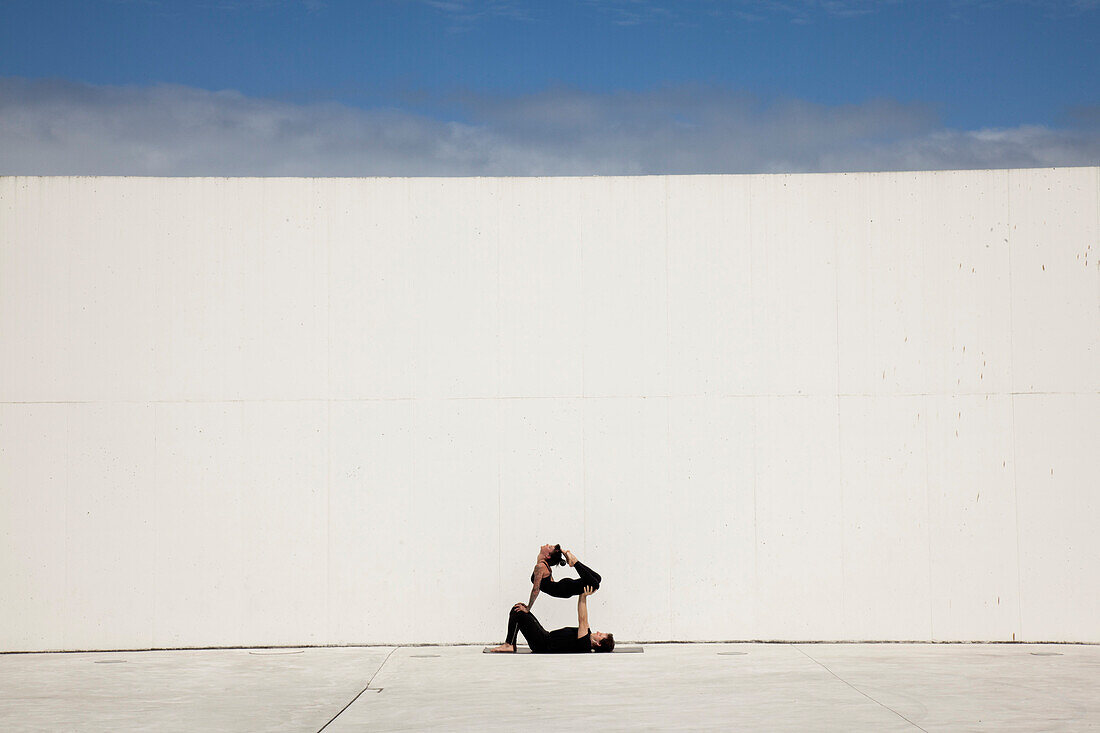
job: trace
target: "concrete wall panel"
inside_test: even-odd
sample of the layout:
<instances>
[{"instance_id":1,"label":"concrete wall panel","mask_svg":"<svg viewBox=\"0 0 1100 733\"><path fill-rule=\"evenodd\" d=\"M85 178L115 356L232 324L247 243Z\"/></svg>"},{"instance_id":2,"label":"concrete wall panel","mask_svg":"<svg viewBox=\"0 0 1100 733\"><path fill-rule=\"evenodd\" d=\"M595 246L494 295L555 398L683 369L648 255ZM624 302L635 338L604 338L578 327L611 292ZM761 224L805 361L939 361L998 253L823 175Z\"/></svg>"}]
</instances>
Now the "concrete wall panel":
<instances>
[{"instance_id":1,"label":"concrete wall panel","mask_svg":"<svg viewBox=\"0 0 1100 733\"><path fill-rule=\"evenodd\" d=\"M414 475L417 444L417 403L409 400L333 401L329 418L331 437L328 493L326 498L327 542L325 546L326 596L325 634L329 639L357 640L379 638L384 635L403 640L416 638L416 615L392 611L395 607L410 608L433 600L425 578L447 564L444 558L428 553L432 539L423 532L423 516L415 512L418 495ZM415 568L406 558L424 557L426 561ZM428 503L423 510L435 514L434 506ZM444 589L440 589L435 602L444 596Z\"/></svg>"},{"instance_id":2,"label":"concrete wall panel","mask_svg":"<svg viewBox=\"0 0 1100 733\"><path fill-rule=\"evenodd\" d=\"M578 213L583 201L579 190L565 179L513 179L500 186L499 312L500 322L500 391L502 397L581 397L583 390L583 344L585 324L583 304L582 239L585 223Z\"/></svg>"},{"instance_id":3,"label":"concrete wall panel","mask_svg":"<svg viewBox=\"0 0 1100 733\"><path fill-rule=\"evenodd\" d=\"M840 357L839 392L849 394L906 394L923 393L925 385L922 282L923 278L922 249L920 245L920 179L914 174L876 174L851 180L844 206L857 217L837 240L837 315Z\"/></svg>"},{"instance_id":4,"label":"concrete wall panel","mask_svg":"<svg viewBox=\"0 0 1100 733\"><path fill-rule=\"evenodd\" d=\"M840 452L838 429L838 403L836 397L784 397L755 397L756 432L755 449L757 541L757 592L756 637L766 639L837 639L843 637L843 517L841 505Z\"/></svg>"},{"instance_id":5,"label":"concrete wall panel","mask_svg":"<svg viewBox=\"0 0 1100 733\"><path fill-rule=\"evenodd\" d=\"M156 572L149 585L134 592L152 594L154 604L152 642L156 648L188 645L190 639L203 638L208 646L233 646L244 634L244 626L252 621L246 617L243 494L245 465L243 403L179 403L155 404L155 448L152 522L156 532L152 549Z\"/></svg>"},{"instance_id":6,"label":"concrete wall panel","mask_svg":"<svg viewBox=\"0 0 1100 733\"><path fill-rule=\"evenodd\" d=\"M606 577L591 605L593 625L628 639L988 639L1100 641L1095 530L1100 358L1100 170L1079 169L815 175L511 179L224 179L0 178L0 574L3 650L320 643L479 642L502 638L509 606L530 594L529 575L539 544L560 541ZM548 628L574 622L576 603L542 597L535 608Z\"/></svg>"},{"instance_id":7,"label":"concrete wall panel","mask_svg":"<svg viewBox=\"0 0 1100 733\"><path fill-rule=\"evenodd\" d=\"M69 488L67 455L69 411L65 405L5 404L0 407L0 468L3 472L3 490L0 494L0 577L9 591L0 595L0 611L8 621L3 631L3 649L15 650L56 649L63 647L65 627L71 615L79 615L79 608L69 612L64 602L67 578L67 511Z\"/></svg>"},{"instance_id":8,"label":"concrete wall panel","mask_svg":"<svg viewBox=\"0 0 1100 733\"><path fill-rule=\"evenodd\" d=\"M1100 395L1021 395L1014 398L1016 463L1016 484L1019 530L1018 544L1020 559L1021 636L1028 639L1072 638L1094 640L1100 639L1100 589L1095 581L1095 571L1100 565L1100 537L1096 522L1100 509L1097 479L1100 474Z\"/></svg>"},{"instance_id":9,"label":"concrete wall panel","mask_svg":"<svg viewBox=\"0 0 1100 733\"><path fill-rule=\"evenodd\" d=\"M958 641L985 637L1010 640L1021 637L1013 431L1012 396L1004 395L940 396L927 397L921 418L926 442L927 482L931 535L932 639Z\"/></svg>"},{"instance_id":10,"label":"concrete wall panel","mask_svg":"<svg viewBox=\"0 0 1100 733\"><path fill-rule=\"evenodd\" d=\"M935 394L969 394L1004 393L1011 390L1011 299L1007 171L946 171L920 176L921 224L917 248L922 252L923 300L922 332L924 377L918 391Z\"/></svg>"},{"instance_id":11,"label":"concrete wall panel","mask_svg":"<svg viewBox=\"0 0 1100 733\"><path fill-rule=\"evenodd\" d=\"M1100 247L1100 186L1096 167L1063 170L1009 171L1010 239L1012 260L1013 386L1015 392L1100 392L1100 309L1097 295L1100 260L1095 253Z\"/></svg>"},{"instance_id":12,"label":"concrete wall panel","mask_svg":"<svg viewBox=\"0 0 1100 733\"><path fill-rule=\"evenodd\" d=\"M3 234L5 242L22 243L23 247L4 246L0 262L0 317L6 342L0 352L0 388L6 401L60 401L78 399L147 399L160 393L155 375L157 343L164 325L158 314L157 279L162 267L157 226L159 210L155 190L133 191L122 181L101 189L86 179L8 179ZM120 205L134 213L121 219L116 214Z\"/></svg>"},{"instance_id":13,"label":"concrete wall panel","mask_svg":"<svg viewBox=\"0 0 1100 733\"><path fill-rule=\"evenodd\" d=\"M154 596L149 590L159 570L156 555L150 551L157 543L157 528L153 521L155 495L147 489L155 483L155 409L147 404L106 403L81 405L68 412L67 439L57 443L67 449L68 490L65 511L65 598L55 600L71 612L65 620L64 648L153 646Z\"/></svg>"},{"instance_id":14,"label":"concrete wall panel","mask_svg":"<svg viewBox=\"0 0 1100 733\"><path fill-rule=\"evenodd\" d=\"M761 202L751 210L751 255L754 386L756 394L806 394L821 395L836 394L838 363L836 245L831 219L838 203L832 181L801 176L753 176L750 181L753 202Z\"/></svg>"},{"instance_id":15,"label":"concrete wall panel","mask_svg":"<svg viewBox=\"0 0 1100 733\"><path fill-rule=\"evenodd\" d=\"M420 341L416 337L419 292L414 253L409 245L411 221L408 182L403 180L384 185L378 180L348 181L347 186L335 188L333 209L339 225L334 225L329 247L328 294L332 397L339 399L404 398L414 393L413 381L419 358Z\"/></svg>"},{"instance_id":16,"label":"concrete wall panel","mask_svg":"<svg viewBox=\"0 0 1100 733\"><path fill-rule=\"evenodd\" d=\"M329 478L329 406L323 401L298 401L290 402L250 402L243 405L242 499L243 587L247 622L241 634L248 645L301 643L299 631L307 628L308 643L323 643L327 637L325 624L328 578L324 568L329 566L328 486Z\"/></svg>"},{"instance_id":17,"label":"concrete wall panel","mask_svg":"<svg viewBox=\"0 0 1100 733\"><path fill-rule=\"evenodd\" d=\"M406 314L404 337L417 346L408 364L412 371L412 394L418 397L498 397L500 366L498 347L499 317L499 197L495 183L488 179L446 180L416 179L408 181L410 201L408 240L402 243L409 255L400 262L412 281L413 309Z\"/></svg>"},{"instance_id":18,"label":"concrete wall panel","mask_svg":"<svg viewBox=\"0 0 1100 733\"><path fill-rule=\"evenodd\" d=\"M577 184L583 196L578 215L586 224L581 233L584 336L583 347L584 397L667 395L669 388L669 313L667 295L666 207L667 185L664 177L580 179ZM640 200L654 202L653 206L637 207Z\"/></svg>"},{"instance_id":19,"label":"concrete wall panel","mask_svg":"<svg viewBox=\"0 0 1100 733\"><path fill-rule=\"evenodd\" d=\"M751 240L750 178L691 176L668 179L668 290L671 393L677 395L748 395L754 392L752 255Z\"/></svg>"},{"instance_id":20,"label":"concrete wall panel","mask_svg":"<svg viewBox=\"0 0 1100 733\"><path fill-rule=\"evenodd\" d=\"M756 635L756 555L757 541L754 456L755 407L753 397L696 397L671 400L669 420L670 469L669 486L682 487L674 495L670 510L672 638L719 639L732 635L744 639Z\"/></svg>"},{"instance_id":21,"label":"concrete wall panel","mask_svg":"<svg viewBox=\"0 0 1100 733\"><path fill-rule=\"evenodd\" d=\"M924 398L904 396L844 397L839 398L839 420L843 529L842 549L844 638L888 638L926 639L931 635L929 538L925 443L921 415Z\"/></svg>"}]
</instances>

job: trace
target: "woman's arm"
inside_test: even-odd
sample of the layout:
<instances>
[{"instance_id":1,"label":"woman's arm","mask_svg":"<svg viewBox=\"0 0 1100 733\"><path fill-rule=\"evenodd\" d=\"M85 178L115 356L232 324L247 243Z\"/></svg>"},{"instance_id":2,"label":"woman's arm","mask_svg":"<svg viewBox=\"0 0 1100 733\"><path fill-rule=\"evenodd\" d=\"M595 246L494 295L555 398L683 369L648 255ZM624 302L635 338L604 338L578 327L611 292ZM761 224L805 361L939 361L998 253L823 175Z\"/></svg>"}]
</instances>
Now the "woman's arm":
<instances>
[{"instance_id":1,"label":"woman's arm","mask_svg":"<svg viewBox=\"0 0 1100 733\"><path fill-rule=\"evenodd\" d=\"M528 603L528 608L530 608L534 603L540 591L540 587L542 579L547 576L549 572L545 565L540 562L536 567L533 574L534 578L533 584Z\"/></svg>"}]
</instances>

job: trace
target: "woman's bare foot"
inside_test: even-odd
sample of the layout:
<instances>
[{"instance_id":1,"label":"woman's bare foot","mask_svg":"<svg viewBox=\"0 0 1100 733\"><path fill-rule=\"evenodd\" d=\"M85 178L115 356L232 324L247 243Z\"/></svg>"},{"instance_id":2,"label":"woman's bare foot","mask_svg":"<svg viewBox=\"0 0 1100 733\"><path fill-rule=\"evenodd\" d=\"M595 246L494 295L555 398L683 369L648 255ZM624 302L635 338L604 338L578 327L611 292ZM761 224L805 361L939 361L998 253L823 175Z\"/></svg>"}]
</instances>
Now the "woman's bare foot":
<instances>
[{"instance_id":1,"label":"woman's bare foot","mask_svg":"<svg viewBox=\"0 0 1100 733\"><path fill-rule=\"evenodd\" d=\"M576 556L570 551L566 550L562 552L565 554L569 566L573 567L577 561Z\"/></svg>"},{"instance_id":2,"label":"woman's bare foot","mask_svg":"<svg viewBox=\"0 0 1100 733\"><path fill-rule=\"evenodd\" d=\"M515 652L515 646L511 644L505 643L487 650L490 652L497 653L508 653Z\"/></svg>"}]
</instances>

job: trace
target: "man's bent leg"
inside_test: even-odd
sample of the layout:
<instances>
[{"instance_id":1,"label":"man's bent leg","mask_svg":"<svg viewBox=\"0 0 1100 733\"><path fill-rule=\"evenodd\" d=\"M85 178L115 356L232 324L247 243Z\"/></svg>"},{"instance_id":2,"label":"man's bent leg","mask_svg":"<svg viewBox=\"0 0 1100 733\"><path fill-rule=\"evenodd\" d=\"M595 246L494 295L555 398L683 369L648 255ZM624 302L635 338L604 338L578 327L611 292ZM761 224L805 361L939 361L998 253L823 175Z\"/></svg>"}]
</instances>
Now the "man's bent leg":
<instances>
[{"instance_id":1,"label":"man's bent leg","mask_svg":"<svg viewBox=\"0 0 1100 733\"><path fill-rule=\"evenodd\" d=\"M509 618L508 629L505 643L489 650L493 652L514 652L520 625L520 616L522 612L519 609L520 604L516 604L510 613Z\"/></svg>"},{"instance_id":2,"label":"man's bent leg","mask_svg":"<svg viewBox=\"0 0 1100 733\"><path fill-rule=\"evenodd\" d=\"M525 613L514 607L509 616L508 631L505 643L515 646L520 626L520 616Z\"/></svg>"},{"instance_id":3,"label":"man's bent leg","mask_svg":"<svg viewBox=\"0 0 1100 733\"><path fill-rule=\"evenodd\" d=\"M513 614L517 621L519 630L527 641L532 651L537 652L543 650L548 646L549 638L549 633L543 628L539 622L530 611L515 611L514 609Z\"/></svg>"}]
</instances>

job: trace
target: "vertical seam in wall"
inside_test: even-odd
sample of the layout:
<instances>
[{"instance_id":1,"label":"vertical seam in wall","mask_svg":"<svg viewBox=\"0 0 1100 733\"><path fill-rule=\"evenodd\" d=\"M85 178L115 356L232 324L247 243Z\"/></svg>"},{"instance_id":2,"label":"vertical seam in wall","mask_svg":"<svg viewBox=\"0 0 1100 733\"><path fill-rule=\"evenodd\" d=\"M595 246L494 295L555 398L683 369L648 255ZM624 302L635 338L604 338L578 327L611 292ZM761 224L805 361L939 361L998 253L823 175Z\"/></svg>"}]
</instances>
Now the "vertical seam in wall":
<instances>
[{"instance_id":1,"label":"vertical seam in wall","mask_svg":"<svg viewBox=\"0 0 1100 733\"><path fill-rule=\"evenodd\" d=\"M497 424L497 436L501 435L504 407L499 398L503 396L502 311L502 251L501 228L503 217L503 197L500 191L500 179L493 179L498 183L496 210L497 214L495 228L497 256L496 321L497 351L497 408L496 412ZM496 527L498 543L497 561L498 579L497 590L499 595L503 590L502 553L502 517L501 513L502 473L502 447L498 440L496 453L497 465L497 520Z\"/></svg>"},{"instance_id":2,"label":"vertical seam in wall","mask_svg":"<svg viewBox=\"0 0 1100 733\"><path fill-rule=\"evenodd\" d=\"M587 480L585 427L586 429L586 394L585 383L586 335L587 327L586 318L584 276L584 250L586 241L584 237L578 235L578 276L580 288L580 319L581 323L580 340L581 386L578 403L580 419L581 455L582 472L580 477L582 498L582 550L587 555L589 548L587 544Z\"/></svg>"},{"instance_id":3,"label":"vertical seam in wall","mask_svg":"<svg viewBox=\"0 0 1100 733\"><path fill-rule=\"evenodd\" d=\"M931 532L932 524L931 512L932 504L930 499L931 487L929 482L928 461L928 444L927 425L928 421L926 416L924 428L924 481L926 508L925 517L926 525L927 559L929 641L935 638L934 627L932 538ZM921 245L921 269L922 287L927 272L926 257L927 251L922 241ZM925 206L926 198L922 195L920 200L921 212L921 227L925 221ZM925 321L922 302L921 322L922 336L922 346ZM926 395L918 399L928 400L932 399Z\"/></svg>"},{"instance_id":4,"label":"vertical seam in wall","mask_svg":"<svg viewBox=\"0 0 1100 733\"><path fill-rule=\"evenodd\" d=\"M325 534L326 554L324 604L325 624L325 638L330 642L334 640L331 613L331 577L332 573L331 558L332 535L331 530L332 444L331 412L333 392L332 373L332 342L333 322L331 302L332 288L332 237L329 228L332 217L326 217L325 255L326 261L325 281L326 295L326 388L325 416L326 424L325 447L326 465L325 488L326 500Z\"/></svg>"},{"instance_id":5,"label":"vertical seam in wall","mask_svg":"<svg viewBox=\"0 0 1100 733\"><path fill-rule=\"evenodd\" d=\"M674 633L673 592L673 576L674 552L673 533L670 528L668 535L669 561L668 580L668 620L669 638L673 640L677 638ZM671 418L671 398L665 398L666 408L666 453L665 458L666 486L672 486L671 478L672 462L671 432L670 428ZM665 491L665 498L666 503L665 512L666 521L675 524L676 518L672 511L672 492Z\"/></svg>"},{"instance_id":6,"label":"vertical seam in wall","mask_svg":"<svg viewBox=\"0 0 1100 733\"><path fill-rule=\"evenodd\" d=\"M583 396L578 402L580 420L581 440L581 460L582 470L580 479L581 481L582 505L582 548L586 555L588 554L587 535L587 494L586 490L587 484L586 457L585 436L586 404Z\"/></svg>"},{"instance_id":7,"label":"vertical seam in wall","mask_svg":"<svg viewBox=\"0 0 1100 733\"><path fill-rule=\"evenodd\" d=\"M235 585L237 607L241 610L238 620L237 638L245 638L248 613L248 583L249 579L244 558L244 550L246 542L244 531L234 532L235 547L233 548L237 558L237 566L234 570L239 580ZM241 528L246 527L244 478L247 460L246 447L246 427L245 415L247 403L243 401L237 404L238 421L238 473L234 482L236 489L236 526Z\"/></svg>"},{"instance_id":8,"label":"vertical seam in wall","mask_svg":"<svg viewBox=\"0 0 1100 733\"><path fill-rule=\"evenodd\" d=\"M70 544L69 539L70 487L72 472L71 466L72 451L71 410L65 410L66 415L65 424L65 455L64 496L62 513L63 521L63 569L62 602L67 606L69 590L69 579L70 573L69 560ZM61 636L65 647L72 646L67 637L69 636L65 616L61 617Z\"/></svg>"},{"instance_id":9,"label":"vertical seam in wall","mask_svg":"<svg viewBox=\"0 0 1100 733\"><path fill-rule=\"evenodd\" d=\"M665 283L666 349L665 374L665 395L672 395L671 361L672 362L670 300L669 213L669 175L663 177L664 199L664 227ZM673 629L673 533L674 527L670 527L668 532L669 552L668 587L668 620L669 638L676 639ZM665 443L666 453L665 457L666 485L672 486L671 478L672 462L671 397L666 397L666 430ZM665 492L666 505L665 510L666 521L675 524L675 518L671 510L671 492Z\"/></svg>"},{"instance_id":10,"label":"vertical seam in wall","mask_svg":"<svg viewBox=\"0 0 1100 733\"><path fill-rule=\"evenodd\" d=\"M753 271L753 237L754 225L752 203L752 178L748 178L746 199L748 226L749 292L750 347L749 352L753 361L750 367L750 404L752 408L752 462L753 520L753 598L759 599L759 570L758 555L759 541L757 507L758 463L757 456L758 447L757 432L759 391L755 376L756 358L755 349L751 347L755 340L755 315L753 304L755 300ZM754 606L754 627L759 628L756 620Z\"/></svg>"},{"instance_id":11,"label":"vertical seam in wall","mask_svg":"<svg viewBox=\"0 0 1100 733\"><path fill-rule=\"evenodd\" d=\"M836 373L835 386L836 392L838 477L840 520L840 594L842 623L846 623L847 616L846 611L845 528L844 478L842 440L841 395L841 350L839 337L840 329L839 304L840 284L839 280L840 262L840 248L839 237L834 223L833 234L834 251L833 256L834 280L834 296L836 363Z\"/></svg>"},{"instance_id":12,"label":"vertical seam in wall","mask_svg":"<svg viewBox=\"0 0 1100 733\"><path fill-rule=\"evenodd\" d=\"M753 395L749 397L752 410L752 467L753 515L753 598L759 600L759 583L758 550L759 543L758 532L757 505L757 473L758 467L757 452L758 448L757 433L757 396ZM754 606L754 626L757 626Z\"/></svg>"},{"instance_id":13,"label":"vertical seam in wall","mask_svg":"<svg viewBox=\"0 0 1100 733\"><path fill-rule=\"evenodd\" d=\"M153 562L151 570L152 597L150 607L151 616L148 630L150 647L156 646L158 615L159 581L162 575L157 571L160 566L161 534L159 527L162 496L158 473L158 453L159 415L158 402L150 400L147 404L151 404L153 415L152 492L153 490L152 527ZM164 357L166 340L163 335L166 327L154 329L154 349L153 366L154 384L163 385L165 381L161 378L160 365ZM166 249L160 248L153 251L152 257L154 284L157 293L167 292L161 281ZM159 186L153 186L153 209L160 205ZM156 389L146 394L147 398L155 396ZM158 311L153 318L163 315Z\"/></svg>"},{"instance_id":14,"label":"vertical seam in wall","mask_svg":"<svg viewBox=\"0 0 1100 733\"><path fill-rule=\"evenodd\" d=\"M501 500L502 466L502 452L501 447L498 443L497 452L497 525L498 551L497 555L498 583L497 588L498 594L503 590L502 555L502 527ZM497 415L498 435L501 435L500 430L502 422L503 405L497 404Z\"/></svg>"},{"instance_id":15,"label":"vertical seam in wall","mask_svg":"<svg viewBox=\"0 0 1100 733\"><path fill-rule=\"evenodd\" d=\"M72 438L71 423L72 410L65 409L65 425L64 446L65 450L63 486L62 515L63 539L62 545L63 549L63 582L61 590L61 599L63 607L67 606L69 587L69 553L70 549L69 536L69 509L70 497ZM68 257L65 266L65 282L70 292L73 290L73 257ZM67 631L65 618L62 614L60 621L60 634L63 642L67 642ZM71 363L71 342L69 342L65 352Z\"/></svg>"},{"instance_id":16,"label":"vertical seam in wall","mask_svg":"<svg viewBox=\"0 0 1100 733\"><path fill-rule=\"evenodd\" d=\"M931 487L929 479L929 461L928 457L929 449L928 428L929 418L926 410L923 428L924 438L925 494L926 500L926 513L928 544L928 578L929 596L928 600L929 610L929 641L935 641L934 622L934 606L933 599L936 595L933 591L933 572L931 530ZM922 397L926 402L921 404L926 405L930 397Z\"/></svg>"},{"instance_id":17,"label":"vertical seam in wall","mask_svg":"<svg viewBox=\"0 0 1100 733\"><path fill-rule=\"evenodd\" d=\"M1014 391L1016 375L1015 370L1013 268L1012 251L1014 238L1012 226L1013 217L1011 200L1012 180L1012 171L1006 171L1006 231L1008 235L1009 302L1010 370L1010 410L1013 470L1012 474L1016 543L1017 597L1017 633L1023 640L1022 613L1022 594L1020 550L1018 483L1017 471L1015 397Z\"/></svg>"},{"instance_id":18,"label":"vertical seam in wall","mask_svg":"<svg viewBox=\"0 0 1100 733\"><path fill-rule=\"evenodd\" d=\"M157 473L158 459L158 445L157 441L158 427L158 411L157 404L153 402L153 444L152 467L153 515L154 522L152 535L153 555L152 571L151 616L149 623L149 647L155 646L155 638L157 618L158 583L161 574L156 571L159 566L160 536L157 525L160 515L159 509L160 499L160 492Z\"/></svg>"}]
</instances>

